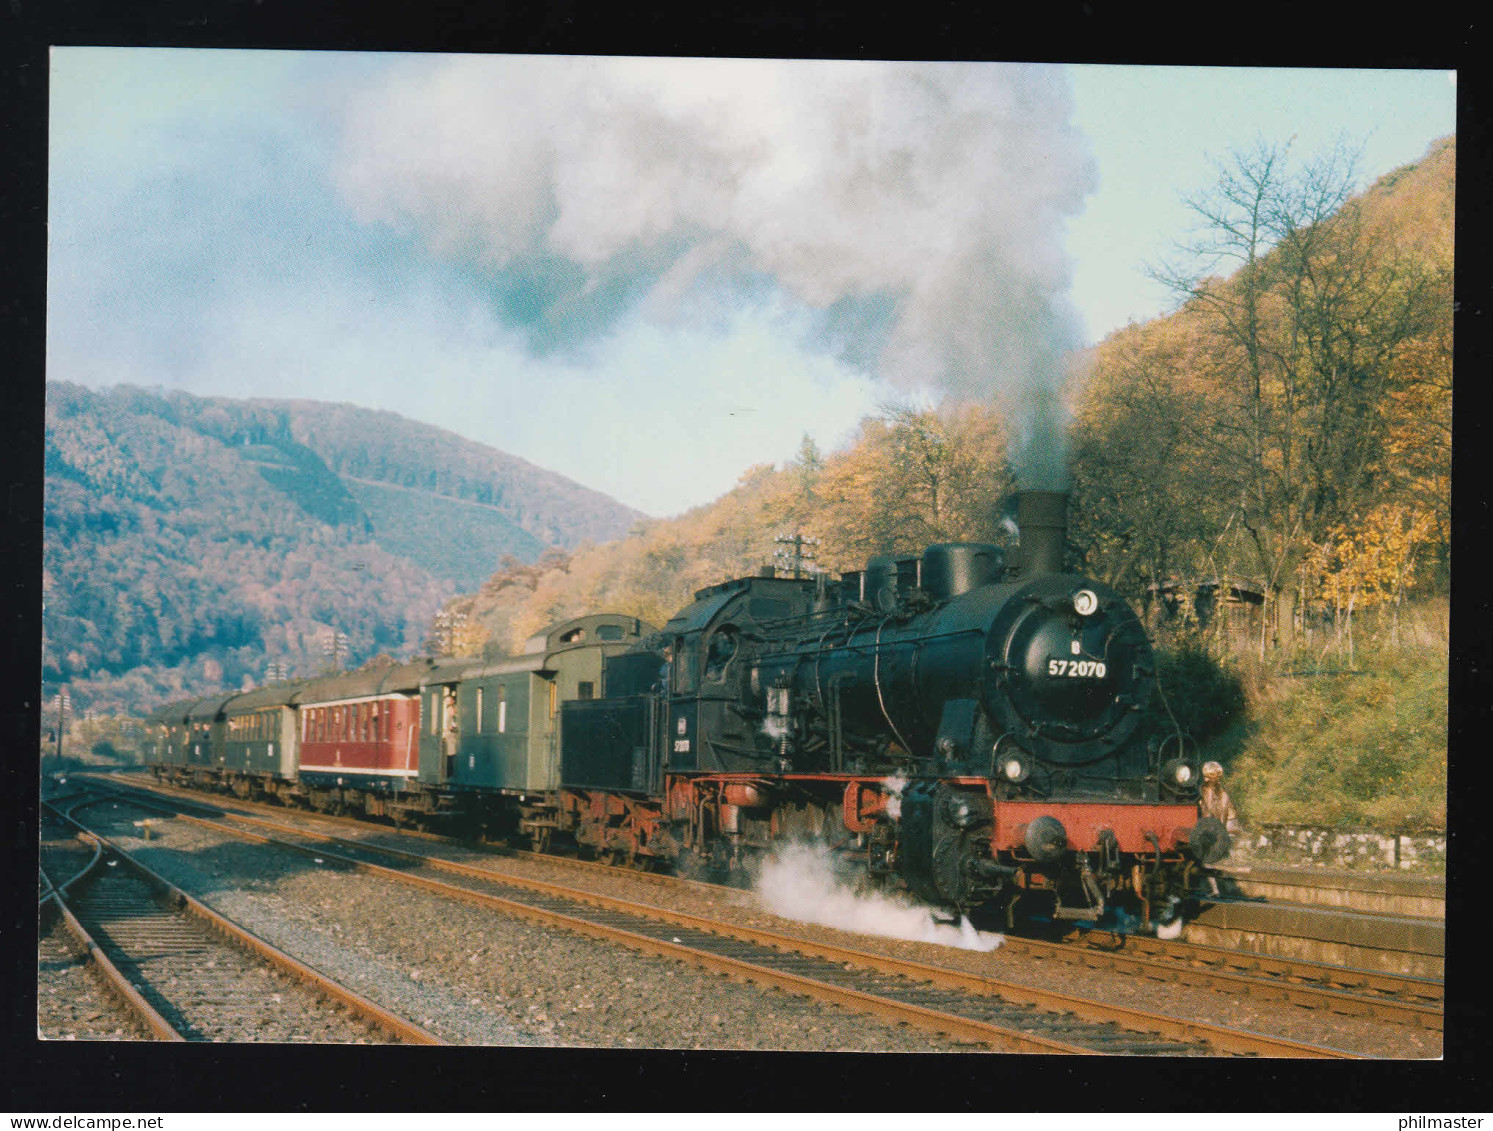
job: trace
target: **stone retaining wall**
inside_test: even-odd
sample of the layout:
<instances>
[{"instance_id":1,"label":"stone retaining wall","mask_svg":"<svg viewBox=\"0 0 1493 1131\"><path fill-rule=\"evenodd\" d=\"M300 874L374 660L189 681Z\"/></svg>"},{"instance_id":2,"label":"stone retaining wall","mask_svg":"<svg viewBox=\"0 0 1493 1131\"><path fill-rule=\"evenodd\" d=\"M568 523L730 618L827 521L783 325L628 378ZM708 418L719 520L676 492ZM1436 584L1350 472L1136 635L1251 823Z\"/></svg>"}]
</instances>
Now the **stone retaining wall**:
<instances>
[{"instance_id":1,"label":"stone retaining wall","mask_svg":"<svg viewBox=\"0 0 1493 1131\"><path fill-rule=\"evenodd\" d=\"M1316 865L1335 868L1445 873L1446 837L1445 833L1425 832L1400 836L1372 831L1347 831L1313 826L1260 824L1236 831L1230 862L1291 865Z\"/></svg>"}]
</instances>

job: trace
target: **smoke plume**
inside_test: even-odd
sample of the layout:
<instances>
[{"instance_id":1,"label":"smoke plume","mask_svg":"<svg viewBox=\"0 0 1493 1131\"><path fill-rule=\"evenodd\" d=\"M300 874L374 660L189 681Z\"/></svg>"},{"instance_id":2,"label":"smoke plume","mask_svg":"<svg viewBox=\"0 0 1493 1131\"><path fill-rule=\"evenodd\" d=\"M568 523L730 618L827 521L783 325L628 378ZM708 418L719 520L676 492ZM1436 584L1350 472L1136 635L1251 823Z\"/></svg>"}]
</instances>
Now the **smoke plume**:
<instances>
[{"instance_id":1,"label":"smoke plume","mask_svg":"<svg viewBox=\"0 0 1493 1131\"><path fill-rule=\"evenodd\" d=\"M984 952L994 950L1003 940L1001 935L977 930L962 916L958 925L936 921L930 909L878 891L858 891L851 876L838 874L833 851L820 844L791 843L777 850L763 863L755 887L766 909L784 918L869 935L942 945Z\"/></svg>"},{"instance_id":2,"label":"smoke plume","mask_svg":"<svg viewBox=\"0 0 1493 1131\"><path fill-rule=\"evenodd\" d=\"M1062 474L1060 383L1064 356L1077 342L1061 230L1096 183L1087 147L1071 123L1067 79L1058 67L1039 65L496 57L449 57L403 61L350 102L338 171L340 189L362 218L403 228L470 271L508 321L524 329L535 352L575 348L637 310L652 318L715 316L776 289L816 312L821 342L904 391L935 390L963 399L994 399L1013 414L1012 452L1029 487L1051 487Z\"/></svg>"}]
</instances>

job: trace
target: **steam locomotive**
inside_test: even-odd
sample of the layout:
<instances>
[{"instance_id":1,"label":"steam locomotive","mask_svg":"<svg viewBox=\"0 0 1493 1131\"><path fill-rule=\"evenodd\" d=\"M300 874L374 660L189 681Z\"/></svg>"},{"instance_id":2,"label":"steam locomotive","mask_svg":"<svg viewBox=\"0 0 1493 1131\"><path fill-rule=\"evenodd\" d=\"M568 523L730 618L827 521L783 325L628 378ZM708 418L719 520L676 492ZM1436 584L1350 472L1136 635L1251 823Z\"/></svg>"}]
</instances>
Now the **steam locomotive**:
<instances>
[{"instance_id":1,"label":"steam locomotive","mask_svg":"<svg viewBox=\"0 0 1493 1131\"><path fill-rule=\"evenodd\" d=\"M613 862L725 874L744 872L782 840L813 837L876 882L897 885L945 908L1095 920L1118 908L1146 923L1167 918L1229 851L1229 836L1216 818L1197 818L1198 765L1179 735L1159 741L1146 725L1156 668L1145 630L1121 596L1090 578L1061 571L1067 496L1029 490L1018 495L1019 547L1009 555L987 543L939 543L915 558L878 557L838 579L776 576L773 570L707 587L658 631L632 618L603 613L555 626L517 657L494 663L445 660L177 705L157 719L149 761L167 778L406 820L459 820L545 848L566 841ZM281 746L256 764L252 737L273 731ZM231 761L229 734L244 734Z\"/></svg>"},{"instance_id":2,"label":"steam locomotive","mask_svg":"<svg viewBox=\"0 0 1493 1131\"><path fill-rule=\"evenodd\" d=\"M1154 655L1138 618L1118 594L1089 578L1061 572L1067 496L1026 491L1017 498L1020 547L1009 562L993 544L952 543L930 546L920 558L877 557L837 582L765 576L738 579L707 588L648 641L605 662L604 697L563 705L561 795L583 837L614 851L701 859L716 871L739 868L784 836L811 834L862 860L868 875L899 882L932 903L963 909L1003 904L1009 921L1021 901L1058 918L1099 920L1108 906L1125 906L1144 922L1177 903L1229 849L1228 835L1216 818L1197 819L1198 767L1183 742L1147 741L1143 726L1155 679Z\"/></svg>"}]
</instances>

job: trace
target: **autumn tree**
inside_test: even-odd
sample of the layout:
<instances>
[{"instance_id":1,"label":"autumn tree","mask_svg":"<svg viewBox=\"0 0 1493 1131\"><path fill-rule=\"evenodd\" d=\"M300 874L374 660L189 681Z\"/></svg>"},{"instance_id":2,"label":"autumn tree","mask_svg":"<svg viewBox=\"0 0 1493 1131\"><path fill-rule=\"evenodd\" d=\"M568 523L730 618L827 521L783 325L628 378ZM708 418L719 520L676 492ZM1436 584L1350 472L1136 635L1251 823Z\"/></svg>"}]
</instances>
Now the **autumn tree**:
<instances>
[{"instance_id":1,"label":"autumn tree","mask_svg":"<svg viewBox=\"0 0 1493 1131\"><path fill-rule=\"evenodd\" d=\"M1305 559L1303 570L1311 587L1308 592L1322 600L1331 610L1336 633L1332 643L1345 647L1351 665L1354 647L1353 629L1355 613L1363 609L1388 605L1393 615L1393 628L1398 631L1398 613L1405 591L1412 583L1436 528L1432 514L1401 503L1381 503L1353 522L1336 525Z\"/></svg>"},{"instance_id":2,"label":"autumn tree","mask_svg":"<svg viewBox=\"0 0 1493 1131\"><path fill-rule=\"evenodd\" d=\"M1165 322L1130 327L1107 342L1087 394L1074 413L1070 540L1080 553L1082 567L1123 592L1136 594L1189 573L1227 573L1227 555L1219 553L1219 535L1229 536L1228 509L1216 496L1210 445L1202 441L1196 421L1207 413L1208 392L1194 378L1200 363L1196 318L1185 313Z\"/></svg>"},{"instance_id":3,"label":"autumn tree","mask_svg":"<svg viewBox=\"0 0 1493 1131\"><path fill-rule=\"evenodd\" d=\"M915 554L932 542L960 540L988 540L998 537L1000 502L1014 486L1006 461L1004 436L999 422L990 410L969 405L922 410L886 405L879 416L863 421L857 442L830 460L818 486L823 505L824 565L845 569L859 568L869 555L881 553Z\"/></svg>"},{"instance_id":4,"label":"autumn tree","mask_svg":"<svg viewBox=\"0 0 1493 1131\"><path fill-rule=\"evenodd\" d=\"M1402 351L1434 327L1445 292L1420 260L1402 254L1364 219L1360 202L1350 197L1356 180L1357 156L1340 145L1293 172L1288 165L1289 146L1261 145L1220 168L1216 186L1186 202L1202 225L1177 262L1152 271L1204 319L1207 351L1197 375L1208 385L1207 411L1182 418L1213 474L1209 497L1226 499L1272 602L1293 607L1301 591L1301 561L1330 529L1368 508L1376 494L1375 469L1385 457L1389 430L1384 407ZM1280 629L1289 634L1292 617L1279 618Z\"/></svg>"}]
</instances>

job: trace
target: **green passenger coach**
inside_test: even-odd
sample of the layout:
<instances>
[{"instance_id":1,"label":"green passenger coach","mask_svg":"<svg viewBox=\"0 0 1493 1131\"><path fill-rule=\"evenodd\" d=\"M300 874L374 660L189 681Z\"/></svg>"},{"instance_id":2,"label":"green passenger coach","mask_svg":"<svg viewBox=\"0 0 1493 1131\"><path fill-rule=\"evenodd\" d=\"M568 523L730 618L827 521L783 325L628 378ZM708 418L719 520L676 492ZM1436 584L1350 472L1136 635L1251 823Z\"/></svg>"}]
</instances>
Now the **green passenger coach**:
<instances>
[{"instance_id":1,"label":"green passenger coach","mask_svg":"<svg viewBox=\"0 0 1493 1131\"><path fill-rule=\"evenodd\" d=\"M552 795L559 785L559 707L562 702L600 697L604 657L625 651L654 628L637 618L618 614L595 614L558 623L529 640L522 654L482 663L460 662L434 667L421 685L420 782L471 796L497 794L519 800L519 829L541 839L552 824Z\"/></svg>"}]
</instances>

